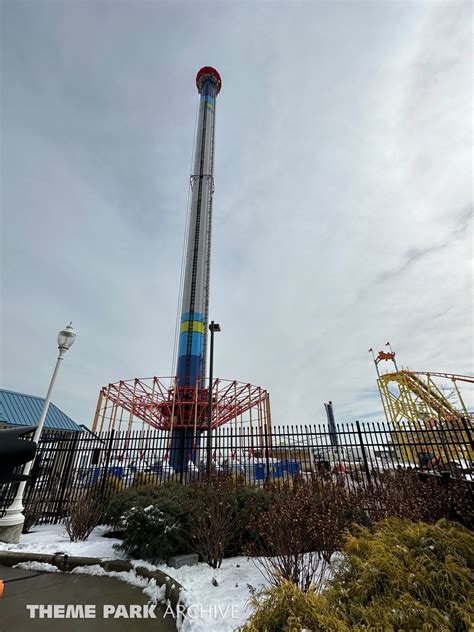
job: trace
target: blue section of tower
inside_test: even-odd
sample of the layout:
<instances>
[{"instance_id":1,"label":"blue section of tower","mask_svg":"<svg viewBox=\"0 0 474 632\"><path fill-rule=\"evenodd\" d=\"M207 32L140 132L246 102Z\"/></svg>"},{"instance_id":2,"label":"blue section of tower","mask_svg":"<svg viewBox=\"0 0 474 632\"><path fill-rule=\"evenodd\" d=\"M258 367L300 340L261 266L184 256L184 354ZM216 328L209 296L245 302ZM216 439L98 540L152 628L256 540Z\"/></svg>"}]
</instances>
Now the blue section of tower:
<instances>
[{"instance_id":1,"label":"blue section of tower","mask_svg":"<svg viewBox=\"0 0 474 632\"><path fill-rule=\"evenodd\" d=\"M181 384L187 384L194 386L197 378L201 376L204 344L204 334L194 331L185 331L180 333L177 373ZM189 345L189 338L192 339ZM190 348L191 353L188 352Z\"/></svg>"},{"instance_id":2,"label":"blue section of tower","mask_svg":"<svg viewBox=\"0 0 474 632\"><path fill-rule=\"evenodd\" d=\"M196 312L191 313L187 312L186 312L182 314L181 318L181 322L190 321L188 320L198 321L202 323L206 322L205 321L205 317L203 314Z\"/></svg>"},{"instance_id":3,"label":"blue section of tower","mask_svg":"<svg viewBox=\"0 0 474 632\"><path fill-rule=\"evenodd\" d=\"M203 314L196 312L192 313L186 312L181 316L181 329L179 339L177 370L177 375L180 380L180 384L194 386L197 378L201 377L204 351L205 317Z\"/></svg>"},{"instance_id":4,"label":"blue section of tower","mask_svg":"<svg viewBox=\"0 0 474 632\"><path fill-rule=\"evenodd\" d=\"M179 352L178 358L187 355L187 352L189 340L191 338L190 346L191 350L190 356L197 356L201 357L203 350L204 336L202 333L194 332L189 332L188 331L180 333Z\"/></svg>"}]
</instances>

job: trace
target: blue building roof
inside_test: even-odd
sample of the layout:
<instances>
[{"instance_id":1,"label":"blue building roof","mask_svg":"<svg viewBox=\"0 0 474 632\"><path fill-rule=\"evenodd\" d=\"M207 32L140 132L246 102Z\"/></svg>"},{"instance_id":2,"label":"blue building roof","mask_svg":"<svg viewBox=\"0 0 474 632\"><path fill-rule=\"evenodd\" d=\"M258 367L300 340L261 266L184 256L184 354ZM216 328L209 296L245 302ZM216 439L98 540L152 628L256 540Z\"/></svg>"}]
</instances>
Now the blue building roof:
<instances>
[{"instance_id":1,"label":"blue building roof","mask_svg":"<svg viewBox=\"0 0 474 632\"><path fill-rule=\"evenodd\" d=\"M17 426L33 426L37 425L41 414L45 399L43 398L26 394L0 389L0 423L4 423ZM51 402L45 420L44 427L51 430L82 431L82 429L69 417L53 404Z\"/></svg>"}]
</instances>

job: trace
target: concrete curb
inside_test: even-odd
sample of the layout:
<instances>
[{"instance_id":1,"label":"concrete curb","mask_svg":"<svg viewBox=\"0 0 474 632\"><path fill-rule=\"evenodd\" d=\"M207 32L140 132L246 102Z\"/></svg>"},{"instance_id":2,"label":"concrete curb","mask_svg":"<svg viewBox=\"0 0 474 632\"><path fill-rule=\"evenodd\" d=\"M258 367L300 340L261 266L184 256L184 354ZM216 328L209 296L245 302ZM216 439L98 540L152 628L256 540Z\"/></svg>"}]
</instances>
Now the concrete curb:
<instances>
[{"instance_id":1,"label":"concrete curb","mask_svg":"<svg viewBox=\"0 0 474 632\"><path fill-rule=\"evenodd\" d=\"M48 563L55 566L61 571L70 571L76 567L98 565L107 571L111 571L120 572L134 570L138 576L148 579L155 579L158 586L165 585L165 597L169 602L175 612L180 601L180 592L185 589L175 580L159 570L152 570L139 566L134 566L130 561L117 559L105 560L98 558L69 556L66 554L45 554L24 552L8 551L0 551L0 565L11 566L24 562L33 561Z\"/></svg>"}]
</instances>

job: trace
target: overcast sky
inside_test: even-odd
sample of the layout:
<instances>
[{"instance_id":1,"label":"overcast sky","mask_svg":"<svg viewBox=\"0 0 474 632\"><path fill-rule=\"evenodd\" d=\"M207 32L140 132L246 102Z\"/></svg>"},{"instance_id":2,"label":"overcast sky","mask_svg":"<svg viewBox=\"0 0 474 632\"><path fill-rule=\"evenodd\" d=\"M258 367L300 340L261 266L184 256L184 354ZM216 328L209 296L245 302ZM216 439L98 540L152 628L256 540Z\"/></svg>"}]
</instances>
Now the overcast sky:
<instances>
[{"instance_id":1,"label":"overcast sky","mask_svg":"<svg viewBox=\"0 0 474 632\"><path fill-rule=\"evenodd\" d=\"M215 374L256 384L270 390L274 424L323 422L323 401L333 399L337 421L383 417L369 347L380 350L389 339L401 365L420 371L473 372L472 197L472 63L470 3L444 2L111 2L2 2L1 178L2 182L1 387L44 396L56 357L56 332L72 319L79 336L64 363L53 401L78 423L91 424L100 387L114 380L171 374L178 292L197 101L195 75L201 66L214 65L224 81L217 105L210 317L222 324L215 351Z\"/></svg>"}]
</instances>

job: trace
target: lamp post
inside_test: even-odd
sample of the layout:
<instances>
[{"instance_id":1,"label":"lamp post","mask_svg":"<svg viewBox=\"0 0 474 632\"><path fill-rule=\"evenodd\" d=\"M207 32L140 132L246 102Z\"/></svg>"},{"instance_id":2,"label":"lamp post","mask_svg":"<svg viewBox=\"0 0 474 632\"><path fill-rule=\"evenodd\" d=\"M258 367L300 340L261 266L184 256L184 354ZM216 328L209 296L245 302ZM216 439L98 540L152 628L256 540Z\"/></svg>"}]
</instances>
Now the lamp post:
<instances>
[{"instance_id":1,"label":"lamp post","mask_svg":"<svg viewBox=\"0 0 474 632\"><path fill-rule=\"evenodd\" d=\"M208 399L208 421L207 444L207 479L210 480L211 456L211 448L212 426L212 401L213 373L214 339L214 333L221 331L220 325L212 320L209 325L209 329L211 333L210 348L210 361L209 376Z\"/></svg>"},{"instance_id":2,"label":"lamp post","mask_svg":"<svg viewBox=\"0 0 474 632\"><path fill-rule=\"evenodd\" d=\"M0 520L0 540L15 543L19 542L19 540L24 520L22 499L26 484L26 481L21 481L18 486L16 495L12 503L6 510L5 514ZM57 338L59 353L51 379L46 397L38 424L34 434L33 441L37 443L40 437L51 401L53 388L59 371L60 366L65 354L75 341L76 335L71 322L68 326L60 331ZM29 475L34 461L34 459L25 464L23 472L25 476Z\"/></svg>"}]
</instances>

